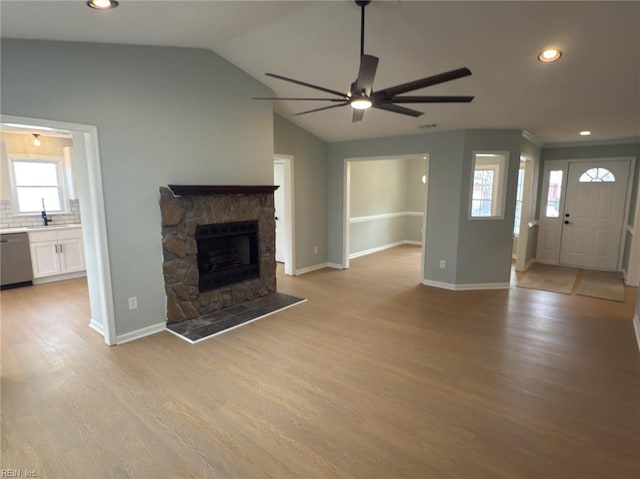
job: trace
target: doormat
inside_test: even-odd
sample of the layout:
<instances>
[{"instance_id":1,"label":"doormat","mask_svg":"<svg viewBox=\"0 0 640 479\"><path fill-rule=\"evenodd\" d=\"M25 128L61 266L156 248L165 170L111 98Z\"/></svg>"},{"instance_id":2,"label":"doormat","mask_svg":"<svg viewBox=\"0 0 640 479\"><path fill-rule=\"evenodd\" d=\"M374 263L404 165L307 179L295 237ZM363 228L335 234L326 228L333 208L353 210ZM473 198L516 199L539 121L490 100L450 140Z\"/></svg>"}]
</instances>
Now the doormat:
<instances>
[{"instance_id":1,"label":"doormat","mask_svg":"<svg viewBox=\"0 0 640 479\"><path fill-rule=\"evenodd\" d=\"M606 299L619 302L624 302L624 284L621 272L609 272L603 271L583 270L581 280L575 294L584 296L588 296L602 299Z\"/></svg>"},{"instance_id":2,"label":"doormat","mask_svg":"<svg viewBox=\"0 0 640 479\"><path fill-rule=\"evenodd\" d=\"M573 268L535 263L534 263L515 284L519 287L554 292L570 295L576 280L578 270Z\"/></svg>"},{"instance_id":3,"label":"doormat","mask_svg":"<svg viewBox=\"0 0 640 479\"><path fill-rule=\"evenodd\" d=\"M167 331L172 333L192 344L196 343L281 311L307 301L306 299L296 297L281 293L274 293L269 295L229 307L198 318L186 320L178 323L167 324Z\"/></svg>"}]
</instances>

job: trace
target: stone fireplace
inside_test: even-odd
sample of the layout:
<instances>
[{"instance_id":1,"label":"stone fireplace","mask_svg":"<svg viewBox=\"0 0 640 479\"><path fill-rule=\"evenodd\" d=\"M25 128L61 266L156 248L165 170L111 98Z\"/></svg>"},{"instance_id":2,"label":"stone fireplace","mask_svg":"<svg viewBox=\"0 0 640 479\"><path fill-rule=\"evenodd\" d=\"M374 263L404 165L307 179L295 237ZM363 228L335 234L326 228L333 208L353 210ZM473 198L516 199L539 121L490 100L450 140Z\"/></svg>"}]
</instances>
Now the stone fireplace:
<instances>
[{"instance_id":1,"label":"stone fireplace","mask_svg":"<svg viewBox=\"0 0 640 479\"><path fill-rule=\"evenodd\" d=\"M162 220L163 270L167 300L167 321L171 323L200 317L221 309L262 297L276 292L275 263L275 215L273 195L276 186L204 186L171 185L160 188L160 205Z\"/></svg>"}]
</instances>

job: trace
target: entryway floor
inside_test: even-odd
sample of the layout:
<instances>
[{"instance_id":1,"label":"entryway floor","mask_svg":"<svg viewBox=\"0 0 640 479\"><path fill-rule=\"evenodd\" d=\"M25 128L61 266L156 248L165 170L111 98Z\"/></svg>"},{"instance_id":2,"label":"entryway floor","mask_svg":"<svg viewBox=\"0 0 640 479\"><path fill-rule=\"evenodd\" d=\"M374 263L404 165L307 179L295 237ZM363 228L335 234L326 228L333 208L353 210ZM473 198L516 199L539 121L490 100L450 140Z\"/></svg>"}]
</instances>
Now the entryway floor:
<instances>
[{"instance_id":1,"label":"entryway floor","mask_svg":"<svg viewBox=\"0 0 640 479\"><path fill-rule=\"evenodd\" d=\"M598 271L535 263L525 272L517 272L512 269L512 283L519 287L560 293L569 295L574 294L616 301L624 303L624 281L620 272Z\"/></svg>"}]
</instances>

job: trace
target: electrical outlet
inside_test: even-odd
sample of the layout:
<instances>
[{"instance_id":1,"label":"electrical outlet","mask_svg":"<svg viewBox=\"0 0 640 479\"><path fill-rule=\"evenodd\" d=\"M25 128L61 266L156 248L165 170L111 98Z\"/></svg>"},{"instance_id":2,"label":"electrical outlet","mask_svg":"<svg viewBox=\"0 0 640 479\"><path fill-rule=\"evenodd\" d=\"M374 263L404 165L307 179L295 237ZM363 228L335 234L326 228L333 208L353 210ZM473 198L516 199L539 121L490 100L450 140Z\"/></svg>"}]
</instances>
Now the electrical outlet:
<instances>
[{"instance_id":1,"label":"electrical outlet","mask_svg":"<svg viewBox=\"0 0 640 479\"><path fill-rule=\"evenodd\" d=\"M445 269L446 265L446 263L444 259L443 259L441 260L440 261L440 269Z\"/></svg>"},{"instance_id":2,"label":"electrical outlet","mask_svg":"<svg viewBox=\"0 0 640 479\"><path fill-rule=\"evenodd\" d=\"M314 246L314 254L318 254L318 246Z\"/></svg>"},{"instance_id":3,"label":"electrical outlet","mask_svg":"<svg viewBox=\"0 0 640 479\"><path fill-rule=\"evenodd\" d=\"M138 308L137 297L135 296L133 297L128 298L128 302L129 310L133 310Z\"/></svg>"}]
</instances>

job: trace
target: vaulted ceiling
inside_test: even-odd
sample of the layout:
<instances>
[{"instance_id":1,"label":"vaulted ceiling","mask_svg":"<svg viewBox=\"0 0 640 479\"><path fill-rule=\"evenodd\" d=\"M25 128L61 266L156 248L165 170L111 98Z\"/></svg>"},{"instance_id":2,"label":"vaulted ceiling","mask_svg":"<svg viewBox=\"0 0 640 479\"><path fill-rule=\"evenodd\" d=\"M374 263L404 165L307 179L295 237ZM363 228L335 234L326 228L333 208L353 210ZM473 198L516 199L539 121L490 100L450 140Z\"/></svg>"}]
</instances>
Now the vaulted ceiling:
<instances>
[{"instance_id":1,"label":"vaulted ceiling","mask_svg":"<svg viewBox=\"0 0 640 479\"><path fill-rule=\"evenodd\" d=\"M473 103L410 105L425 114L417 118L368 109L362 122L352 124L349 106L290 118L293 122L326 141L410 134L468 128L524 128L544 145L638 139L640 134L640 2L501 2L459 2L399 1L373 1L366 9L366 52L380 58L374 90L465 66L473 72L472 76L417 91L411 94L446 95L475 95ZM82 1L1 1L0 6L2 37L16 38L209 48L271 88L276 96L316 96L317 92L263 75L267 71L346 92L359 70L360 10L351 0L329 1L141 1L121 0L118 8L105 12L88 9ZM284 116L320 106L316 103L282 101L273 103L275 111ZM561 48L563 56L557 63L543 64L535 58L542 49L552 45ZM578 135L581 130L592 130L592 136L584 138Z\"/></svg>"}]
</instances>

